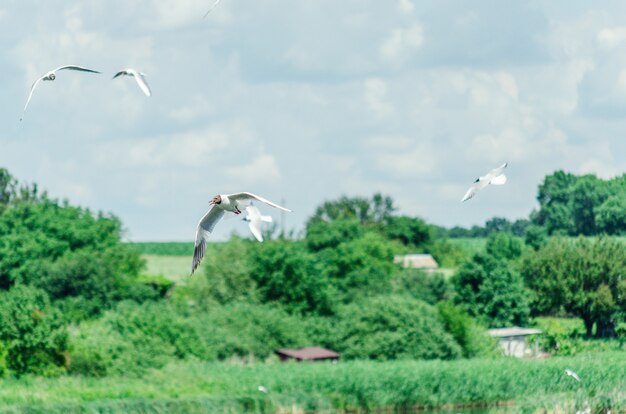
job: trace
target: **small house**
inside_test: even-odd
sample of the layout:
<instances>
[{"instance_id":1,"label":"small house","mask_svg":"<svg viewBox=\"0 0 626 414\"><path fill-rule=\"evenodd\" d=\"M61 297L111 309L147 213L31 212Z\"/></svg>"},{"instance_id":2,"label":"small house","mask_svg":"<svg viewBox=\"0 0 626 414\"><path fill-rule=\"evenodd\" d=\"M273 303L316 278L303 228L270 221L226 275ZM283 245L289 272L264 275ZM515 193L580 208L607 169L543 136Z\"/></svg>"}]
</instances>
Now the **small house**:
<instances>
[{"instance_id":1,"label":"small house","mask_svg":"<svg viewBox=\"0 0 626 414\"><path fill-rule=\"evenodd\" d=\"M542 333L542 331L538 329L515 327L511 327L507 328L489 329L487 333L491 336L499 339L499 345L505 356L512 356L520 358L534 356L539 356L538 337L535 336L534 347L527 343L527 337L534 335L538 335Z\"/></svg>"},{"instance_id":2,"label":"small house","mask_svg":"<svg viewBox=\"0 0 626 414\"><path fill-rule=\"evenodd\" d=\"M293 360L300 361L328 361L337 362L340 357L339 353L319 347L307 347L299 349L280 349L274 352L280 357L281 361Z\"/></svg>"},{"instance_id":3,"label":"small house","mask_svg":"<svg viewBox=\"0 0 626 414\"><path fill-rule=\"evenodd\" d=\"M399 255L394 257L394 263L401 264L405 268L410 268L423 270L428 272L432 272L438 269L438 264L434 258L429 254L410 254L406 255Z\"/></svg>"}]
</instances>

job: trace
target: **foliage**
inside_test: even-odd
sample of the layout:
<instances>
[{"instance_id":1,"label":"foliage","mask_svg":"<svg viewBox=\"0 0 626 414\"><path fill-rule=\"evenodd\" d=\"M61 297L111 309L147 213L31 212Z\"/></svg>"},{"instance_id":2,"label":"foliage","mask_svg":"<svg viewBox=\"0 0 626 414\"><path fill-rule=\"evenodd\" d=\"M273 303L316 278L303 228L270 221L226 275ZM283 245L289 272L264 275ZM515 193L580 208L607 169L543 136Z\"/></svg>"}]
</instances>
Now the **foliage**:
<instances>
[{"instance_id":1,"label":"foliage","mask_svg":"<svg viewBox=\"0 0 626 414\"><path fill-rule=\"evenodd\" d=\"M296 242L270 241L262 244L251 252L251 276L258 288L259 297L263 303L280 303L292 312L297 313L304 312L324 314L332 313L332 302L323 276L316 266L315 256L308 252L304 243Z\"/></svg>"},{"instance_id":2,"label":"foliage","mask_svg":"<svg viewBox=\"0 0 626 414\"><path fill-rule=\"evenodd\" d=\"M537 327L543 331L543 334L538 336L541 349L555 356L567 356L576 355L582 353L593 353L595 354L610 351L626 351L624 344L617 340L597 339L591 339L586 338L586 330L583 321L577 318L536 317L534 321Z\"/></svg>"},{"instance_id":3,"label":"foliage","mask_svg":"<svg viewBox=\"0 0 626 414\"><path fill-rule=\"evenodd\" d=\"M508 260L509 261L514 260L520 257L522 253L522 249L523 245L519 239L507 233L494 233L488 238L486 246L486 252L490 255L496 258Z\"/></svg>"},{"instance_id":4,"label":"foliage","mask_svg":"<svg viewBox=\"0 0 626 414\"><path fill-rule=\"evenodd\" d=\"M431 228L427 223L420 219L406 216L392 216L387 219L387 223L384 232L389 240L398 240L403 244L409 246L421 246L429 243L432 239L431 232Z\"/></svg>"},{"instance_id":5,"label":"foliage","mask_svg":"<svg viewBox=\"0 0 626 414\"><path fill-rule=\"evenodd\" d=\"M7 292L0 292L0 343L5 354L6 367L15 374L19 375L27 373L50 375L61 372L64 361L64 351L66 350L67 334L62 324L60 314L56 309L51 306L50 301L44 291L30 287L19 285Z\"/></svg>"},{"instance_id":6,"label":"foliage","mask_svg":"<svg viewBox=\"0 0 626 414\"><path fill-rule=\"evenodd\" d=\"M404 358L427 359L447 359L456 358L461 355L461 350L450 334L446 333L438 318L437 311L427 304L409 297L389 297L384 296L364 299L344 306L340 309L339 316L341 320L338 330L338 339L335 347L345 358L378 359L382 360Z\"/></svg>"},{"instance_id":7,"label":"foliage","mask_svg":"<svg viewBox=\"0 0 626 414\"><path fill-rule=\"evenodd\" d=\"M390 197L377 193L370 199L362 197L351 197L343 196L334 201L327 201L318 207L313 215L307 222L307 233L310 226L321 221L330 222L337 220L356 220L363 225L376 225L385 222L393 213L396 209L393 204L393 200Z\"/></svg>"},{"instance_id":8,"label":"foliage","mask_svg":"<svg viewBox=\"0 0 626 414\"><path fill-rule=\"evenodd\" d=\"M486 329L480 325L466 313L451 303L441 301L437 306L444 329L452 335L455 340L462 348L463 357L468 358L492 356L498 355L495 340L487 335Z\"/></svg>"},{"instance_id":9,"label":"foliage","mask_svg":"<svg viewBox=\"0 0 626 414\"><path fill-rule=\"evenodd\" d=\"M523 325L529 316L528 294L520 274L510 263L503 259L495 257L489 254L476 254L471 260L463 264L452 279L456 291L455 303L472 316L483 318L490 327L500 327L514 325Z\"/></svg>"},{"instance_id":10,"label":"foliage","mask_svg":"<svg viewBox=\"0 0 626 414\"><path fill-rule=\"evenodd\" d=\"M597 337L613 336L614 318L619 311L624 312L624 303L620 302L620 282L626 272L626 250L620 241L607 237L600 237L593 240L582 238L571 240L560 238L552 238L546 246L535 253L526 257L522 269L522 273L529 286L536 292L533 303L533 309L536 314L555 313L562 309L571 314L582 318L585 324L587 337L592 335L595 323Z\"/></svg>"},{"instance_id":11,"label":"foliage","mask_svg":"<svg viewBox=\"0 0 626 414\"><path fill-rule=\"evenodd\" d=\"M562 171L558 171L553 174L545 177L544 181L539 187L537 199L540 205L540 210L534 215L533 220L536 224L545 227L549 234L572 235L594 235L604 232L608 234L620 234L626 231L626 222L623 207L625 203L626 174L609 180L602 180L592 175L577 176Z\"/></svg>"},{"instance_id":12,"label":"foliage","mask_svg":"<svg viewBox=\"0 0 626 414\"><path fill-rule=\"evenodd\" d=\"M425 302L432 305L438 302L448 300L451 298L453 292L451 283L446 279L444 275L438 272L432 273L428 273L418 269L409 269L402 270L392 281L393 285L393 291L397 294L408 294L414 298Z\"/></svg>"},{"instance_id":13,"label":"foliage","mask_svg":"<svg viewBox=\"0 0 626 414\"><path fill-rule=\"evenodd\" d=\"M547 232L544 227L539 226L535 225L531 225L528 229L525 236L525 244L529 246L535 250L539 250L541 248L546 244L548 239Z\"/></svg>"}]
</instances>

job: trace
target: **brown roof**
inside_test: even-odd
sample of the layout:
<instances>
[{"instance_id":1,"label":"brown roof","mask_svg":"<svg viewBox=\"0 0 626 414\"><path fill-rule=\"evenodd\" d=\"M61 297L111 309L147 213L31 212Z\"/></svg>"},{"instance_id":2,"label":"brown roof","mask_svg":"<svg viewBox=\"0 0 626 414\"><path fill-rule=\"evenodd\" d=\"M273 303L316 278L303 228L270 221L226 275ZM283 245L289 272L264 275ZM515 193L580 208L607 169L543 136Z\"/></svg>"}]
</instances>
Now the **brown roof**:
<instances>
[{"instance_id":1,"label":"brown roof","mask_svg":"<svg viewBox=\"0 0 626 414\"><path fill-rule=\"evenodd\" d=\"M340 357L339 353L319 347L307 347L299 349L280 349L275 352L280 356L293 358L299 360L305 360L328 359L336 359Z\"/></svg>"}]
</instances>

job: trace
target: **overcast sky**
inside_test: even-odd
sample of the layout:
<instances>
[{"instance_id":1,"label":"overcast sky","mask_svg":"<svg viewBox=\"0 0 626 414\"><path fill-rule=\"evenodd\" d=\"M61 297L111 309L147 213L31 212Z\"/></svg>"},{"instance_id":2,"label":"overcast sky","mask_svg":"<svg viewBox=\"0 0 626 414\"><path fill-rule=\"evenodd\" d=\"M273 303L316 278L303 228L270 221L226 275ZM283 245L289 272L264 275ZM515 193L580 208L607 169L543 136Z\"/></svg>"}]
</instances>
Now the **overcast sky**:
<instances>
[{"instance_id":1,"label":"overcast sky","mask_svg":"<svg viewBox=\"0 0 626 414\"><path fill-rule=\"evenodd\" d=\"M545 175L559 169L608 177L626 172L626 4L622 2L551 1L281 0L223 0L206 19L201 18L214 0L3 0L0 4L0 163L21 181L36 182L52 196L95 210L115 213L124 222L129 240L193 240L197 223L214 194L249 190L293 208L286 225L299 229L320 202L345 194L367 196L380 191L393 197L401 213L420 216L431 222L448 226L481 224L490 217L525 218L535 206L536 187ZM458 203L473 179L508 160L508 185L487 189L465 204ZM40 83L22 122L18 122L32 82L47 71L65 64L77 64L103 71L103 75L61 71L54 82ZM111 80L113 73L129 66L145 72L154 96L146 98L131 78ZM238 228L245 235L245 223L233 219L219 224L215 236L219 240ZM262 207L263 213L279 214Z\"/></svg>"}]
</instances>

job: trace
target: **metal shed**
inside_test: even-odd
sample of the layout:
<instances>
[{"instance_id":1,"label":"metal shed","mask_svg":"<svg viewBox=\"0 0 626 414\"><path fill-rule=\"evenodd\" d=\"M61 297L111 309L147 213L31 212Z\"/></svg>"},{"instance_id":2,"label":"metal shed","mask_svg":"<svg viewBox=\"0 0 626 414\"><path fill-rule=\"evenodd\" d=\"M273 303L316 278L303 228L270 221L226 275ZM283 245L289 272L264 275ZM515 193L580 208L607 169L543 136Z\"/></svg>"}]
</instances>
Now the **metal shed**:
<instances>
[{"instance_id":1,"label":"metal shed","mask_svg":"<svg viewBox=\"0 0 626 414\"><path fill-rule=\"evenodd\" d=\"M500 328L488 330L489 335L493 337L499 338L499 344L501 348L506 356L512 356L520 358L530 356L538 356L539 354L538 338L535 338L534 349L529 346L526 341L526 336L542 334L543 332L539 329L515 327L511 327L507 328Z\"/></svg>"}]
</instances>

